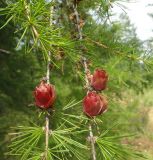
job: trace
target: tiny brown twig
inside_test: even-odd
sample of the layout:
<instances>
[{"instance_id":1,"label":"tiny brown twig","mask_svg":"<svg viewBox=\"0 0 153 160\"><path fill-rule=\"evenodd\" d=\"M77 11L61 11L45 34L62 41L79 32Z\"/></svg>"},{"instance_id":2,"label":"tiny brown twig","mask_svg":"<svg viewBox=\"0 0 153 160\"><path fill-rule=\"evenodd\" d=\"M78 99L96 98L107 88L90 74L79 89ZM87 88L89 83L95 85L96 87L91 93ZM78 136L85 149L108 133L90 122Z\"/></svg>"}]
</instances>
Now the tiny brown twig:
<instances>
[{"instance_id":1,"label":"tiny brown twig","mask_svg":"<svg viewBox=\"0 0 153 160\"><path fill-rule=\"evenodd\" d=\"M9 55L11 52L7 50L3 49L0 49L0 53L3 53Z\"/></svg>"}]
</instances>

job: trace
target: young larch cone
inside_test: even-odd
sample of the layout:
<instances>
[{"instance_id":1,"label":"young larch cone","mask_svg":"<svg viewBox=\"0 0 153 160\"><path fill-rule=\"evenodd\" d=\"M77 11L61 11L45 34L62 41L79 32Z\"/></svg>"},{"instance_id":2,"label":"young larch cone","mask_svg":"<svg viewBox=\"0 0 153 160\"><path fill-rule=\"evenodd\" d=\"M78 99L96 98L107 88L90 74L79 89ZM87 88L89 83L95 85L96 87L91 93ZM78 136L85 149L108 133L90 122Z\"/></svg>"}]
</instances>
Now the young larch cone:
<instances>
[{"instance_id":1,"label":"young larch cone","mask_svg":"<svg viewBox=\"0 0 153 160\"><path fill-rule=\"evenodd\" d=\"M92 86L94 90L99 91L106 89L106 87L108 79L108 75L105 70L100 69L96 69L93 74L91 82L91 86Z\"/></svg>"},{"instance_id":2,"label":"young larch cone","mask_svg":"<svg viewBox=\"0 0 153 160\"><path fill-rule=\"evenodd\" d=\"M83 101L83 111L87 116L92 117L102 114L107 108L107 103L106 99L102 97L102 96L98 94L94 91L89 92L84 98Z\"/></svg>"},{"instance_id":3,"label":"young larch cone","mask_svg":"<svg viewBox=\"0 0 153 160\"><path fill-rule=\"evenodd\" d=\"M47 83L43 81L35 88L34 92L35 102L37 106L43 109L47 109L51 107L52 107L53 104L56 98L55 87L51 84L47 84Z\"/></svg>"}]
</instances>

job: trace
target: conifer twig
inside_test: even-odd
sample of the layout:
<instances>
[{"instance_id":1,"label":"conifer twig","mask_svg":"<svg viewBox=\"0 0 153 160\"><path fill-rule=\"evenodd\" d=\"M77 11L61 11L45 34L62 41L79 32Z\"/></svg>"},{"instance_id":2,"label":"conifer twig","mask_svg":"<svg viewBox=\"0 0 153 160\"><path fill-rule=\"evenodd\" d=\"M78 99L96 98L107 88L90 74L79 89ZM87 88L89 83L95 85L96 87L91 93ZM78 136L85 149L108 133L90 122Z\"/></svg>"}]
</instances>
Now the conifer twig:
<instances>
[{"instance_id":1,"label":"conifer twig","mask_svg":"<svg viewBox=\"0 0 153 160\"><path fill-rule=\"evenodd\" d=\"M92 125L89 123L89 139L91 144L92 160L96 160L96 156L95 143L94 137L92 129ZM80 19L77 9L77 4L74 5L73 3L73 5L74 13L76 17L77 27L78 32L79 40L82 40L83 36L82 33L82 29L79 24L80 23ZM87 76L91 73L88 72L90 72L87 65L87 60L84 56L83 59L83 61L85 73L85 77L87 92L89 92L90 88L89 77Z\"/></svg>"},{"instance_id":2,"label":"conifer twig","mask_svg":"<svg viewBox=\"0 0 153 160\"><path fill-rule=\"evenodd\" d=\"M96 160L96 156L95 143L95 138L93 134L91 122L90 120L89 125L89 140L91 144L91 150L92 156L92 160ZM89 92L90 88L90 85L88 77L89 71L86 60L86 59L84 56L83 61L85 72L86 87L88 90L87 92Z\"/></svg>"},{"instance_id":3,"label":"conifer twig","mask_svg":"<svg viewBox=\"0 0 153 160\"><path fill-rule=\"evenodd\" d=\"M92 156L92 160L96 160L96 155L95 144L94 146L95 142L95 139L93 135L92 129L92 125L90 123L89 126L89 133L91 145Z\"/></svg>"},{"instance_id":4,"label":"conifer twig","mask_svg":"<svg viewBox=\"0 0 153 160\"><path fill-rule=\"evenodd\" d=\"M48 158L48 151L49 137L50 128L49 127L49 116L47 111L46 116L46 120L45 133L45 137L46 135L45 139L46 137L45 144L45 160L49 159ZM50 72L51 58L50 60L51 53L52 52L48 51L48 56L47 69L47 73L46 76L48 85L50 82ZM52 24L52 20L53 10L53 6L51 6L50 9L50 27Z\"/></svg>"},{"instance_id":5,"label":"conifer twig","mask_svg":"<svg viewBox=\"0 0 153 160\"><path fill-rule=\"evenodd\" d=\"M30 10L26 0L24 0L25 9L25 13L28 20L30 23ZM40 37L39 36L38 32L34 25L32 25L32 30L36 38Z\"/></svg>"},{"instance_id":6,"label":"conifer twig","mask_svg":"<svg viewBox=\"0 0 153 160\"><path fill-rule=\"evenodd\" d=\"M49 159L48 158L48 146L49 142L48 144L49 140L49 115L47 111L46 110L45 125L45 147L44 156L43 156L45 160ZM50 82L50 78L49 80L50 76L50 56L51 54L49 50L48 55L49 58L47 64L47 69L46 78L48 85ZM25 13L28 20L29 22L30 20L30 10L26 0L24 0L25 9ZM34 25L32 25L32 31L33 31L35 36L36 36L37 39L39 35ZM50 16L51 18L51 15Z\"/></svg>"},{"instance_id":7,"label":"conifer twig","mask_svg":"<svg viewBox=\"0 0 153 160\"><path fill-rule=\"evenodd\" d=\"M3 49L0 48L0 53L8 54L8 56L11 52L7 50Z\"/></svg>"},{"instance_id":8,"label":"conifer twig","mask_svg":"<svg viewBox=\"0 0 153 160\"><path fill-rule=\"evenodd\" d=\"M79 36L79 40L82 40L83 36L82 35L82 29L79 24L80 22L79 14L78 13L77 8L77 4L74 5L73 3L74 15L76 16L77 28Z\"/></svg>"},{"instance_id":9,"label":"conifer twig","mask_svg":"<svg viewBox=\"0 0 153 160\"><path fill-rule=\"evenodd\" d=\"M46 118L45 131L45 139L46 137L45 142L45 160L49 159L48 158L48 149L49 135L49 118L46 112Z\"/></svg>"},{"instance_id":10,"label":"conifer twig","mask_svg":"<svg viewBox=\"0 0 153 160\"><path fill-rule=\"evenodd\" d=\"M88 93L90 89L91 89L89 81L90 72L89 68L88 70L87 60L84 56L83 58L83 62L85 75L85 79L86 85L85 87L87 90Z\"/></svg>"},{"instance_id":11,"label":"conifer twig","mask_svg":"<svg viewBox=\"0 0 153 160\"><path fill-rule=\"evenodd\" d=\"M45 124L46 122L45 127L45 160L49 159L48 158L48 146L49 142L48 144L49 140L49 116L47 111L46 113L45 122L46 120ZM50 64L50 60L49 58L47 65L47 72L46 77L48 85L50 82L50 66L49 68ZM48 55L50 56L51 53L49 51Z\"/></svg>"}]
</instances>

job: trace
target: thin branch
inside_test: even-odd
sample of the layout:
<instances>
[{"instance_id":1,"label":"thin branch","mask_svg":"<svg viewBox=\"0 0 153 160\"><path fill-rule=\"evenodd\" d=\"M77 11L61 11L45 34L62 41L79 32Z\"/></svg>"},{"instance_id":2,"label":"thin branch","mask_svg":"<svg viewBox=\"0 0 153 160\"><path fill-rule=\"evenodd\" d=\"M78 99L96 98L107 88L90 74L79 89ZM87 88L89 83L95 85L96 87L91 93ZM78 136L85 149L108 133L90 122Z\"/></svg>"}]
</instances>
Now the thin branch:
<instances>
[{"instance_id":1,"label":"thin branch","mask_svg":"<svg viewBox=\"0 0 153 160\"><path fill-rule=\"evenodd\" d=\"M89 133L91 146L92 156L92 160L96 160L96 156L95 143L95 138L94 138L91 124L89 124Z\"/></svg>"},{"instance_id":2,"label":"thin branch","mask_svg":"<svg viewBox=\"0 0 153 160\"><path fill-rule=\"evenodd\" d=\"M26 0L24 0L25 9L25 13L28 20L30 23L30 9L28 5ZM36 38L40 37L39 36L38 32L34 25L32 25L32 30Z\"/></svg>"},{"instance_id":3,"label":"thin branch","mask_svg":"<svg viewBox=\"0 0 153 160\"><path fill-rule=\"evenodd\" d=\"M45 137L46 135L45 139L46 137L45 142L45 160L49 159L48 158L48 150L49 136L49 118L46 112L46 119L45 132Z\"/></svg>"},{"instance_id":4,"label":"thin branch","mask_svg":"<svg viewBox=\"0 0 153 160\"><path fill-rule=\"evenodd\" d=\"M49 127L49 120L48 111L46 114L46 122L45 133L46 137L45 144L45 160L49 159L48 158L48 155L49 141L50 128ZM46 76L48 85L50 82L50 72L51 58L50 59L51 55L51 53L49 50L48 55L48 60L47 67L47 71ZM52 26L53 12L53 6L51 6L50 9L50 26Z\"/></svg>"},{"instance_id":5,"label":"thin branch","mask_svg":"<svg viewBox=\"0 0 153 160\"><path fill-rule=\"evenodd\" d=\"M109 47L104 44L103 44L100 42L94 40L88 37L85 37L85 41L86 40L98 46L106 49L109 48Z\"/></svg>"},{"instance_id":6,"label":"thin branch","mask_svg":"<svg viewBox=\"0 0 153 160\"><path fill-rule=\"evenodd\" d=\"M94 138L91 124L89 122L89 137L91 145L92 159L92 160L96 160L96 153L95 146L95 142ZM90 74L90 70L88 68L87 61L86 57L83 57L83 62L84 66L85 74L86 87L88 91L86 92L89 92L91 87L90 85L89 78ZM73 5L74 13L76 17L77 27L78 32L79 40L82 40L83 36L82 33L82 29L79 24L80 24L80 19L77 9L77 4L74 5L73 3Z\"/></svg>"},{"instance_id":7,"label":"thin branch","mask_svg":"<svg viewBox=\"0 0 153 160\"><path fill-rule=\"evenodd\" d=\"M79 40L82 40L83 36L82 35L82 29L79 24L80 22L80 20L79 15L77 9L77 4L75 5L73 4L74 13L76 17L77 27L79 36Z\"/></svg>"},{"instance_id":8,"label":"thin branch","mask_svg":"<svg viewBox=\"0 0 153 160\"><path fill-rule=\"evenodd\" d=\"M83 59L83 63L84 67L85 79L86 84L85 87L88 91L87 91L88 93L90 89L91 91L91 85L90 87L89 79L91 75L89 68L88 70L87 60L84 56Z\"/></svg>"},{"instance_id":9,"label":"thin branch","mask_svg":"<svg viewBox=\"0 0 153 160\"><path fill-rule=\"evenodd\" d=\"M47 82L49 85L50 81L50 71L51 59L50 61L51 52L49 50L48 54L48 58L47 67L47 71L46 76Z\"/></svg>"},{"instance_id":10,"label":"thin branch","mask_svg":"<svg viewBox=\"0 0 153 160\"><path fill-rule=\"evenodd\" d=\"M145 62L144 58L139 56L140 57L135 57L132 55L128 55L127 53L120 51L115 50L117 49L113 49L106 45L100 42L94 40L86 36L85 35L85 40L94 44L99 47L109 50L112 54L117 54L117 55L125 57L131 59L129 60L134 60L143 61L145 64Z\"/></svg>"},{"instance_id":11,"label":"thin branch","mask_svg":"<svg viewBox=\"0 0 153 160\"><path fill-rule=\"evenodd\" d=\"M89 123L89 140L91 144L92 159L92 160L96 160L96 155L95 144L95 140L93 139L95 139L93 135L92 126L90 121ZM86 59L84 56L83 60L85 72L86 87L88 90L87 92L89 92L90 88L91 88L89 81L89 77L87 76L90 76L90 72L87 65Z\"/></svg>"},{"instance_id":12,"label":"thin branch","mask_svg":"<svg viewBox=\"0 0 153 160\"><path fill-rule=\"evenodd\" d=\"M2 49L0 49L0 53L8 54L8 55L12 52Z\"/></svg>"}]
</instances>

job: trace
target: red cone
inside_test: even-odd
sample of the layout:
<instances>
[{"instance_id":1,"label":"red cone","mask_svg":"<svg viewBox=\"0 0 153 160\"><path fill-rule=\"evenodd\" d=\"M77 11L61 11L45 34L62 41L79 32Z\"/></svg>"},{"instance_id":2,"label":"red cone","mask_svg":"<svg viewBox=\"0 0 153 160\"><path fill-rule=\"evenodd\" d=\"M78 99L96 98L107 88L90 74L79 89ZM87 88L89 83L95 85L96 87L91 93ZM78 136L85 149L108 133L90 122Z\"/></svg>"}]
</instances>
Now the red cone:
<instances>
[{"instance_id":1,"label":"red cone","mask_svg":"<svg viewBox=\"0 0 153 160\"><path fill-rule=\"evenodd\" d=\"M105 70L97 69L96 69L93 74L91 82L91 86L92 86L94 90L99 91L104 90L106 87L108 79L108 75Z\"/></svg>"},{"instance_id":2,"label":"red cone","mask_svg":"<svg viewBox=\"0 0 153 160\"><path fill-rule=\"evenodd\" d=\"M34 93L35 101L37 106L44 109L48 109L48 108L52 107L53 104L55 100L56 96L55 91L55 87L53 85L45 83L43 80L35 89Z\"/></svg>"},{"instance_id":3,"label":"red cone","mask_svg":"<svg viewBox=\"0 0 153 160\"><path fill-rule=\"evenodd\" d=\"M97 92L91 91L93 92L89 92L85 97L83 100L83 110L86 115L90 117L96 116L101 114L105 111L107 107L107 103L105 102L107 102L103 97L96 93Z\"/></svg>"}]
</instances>

